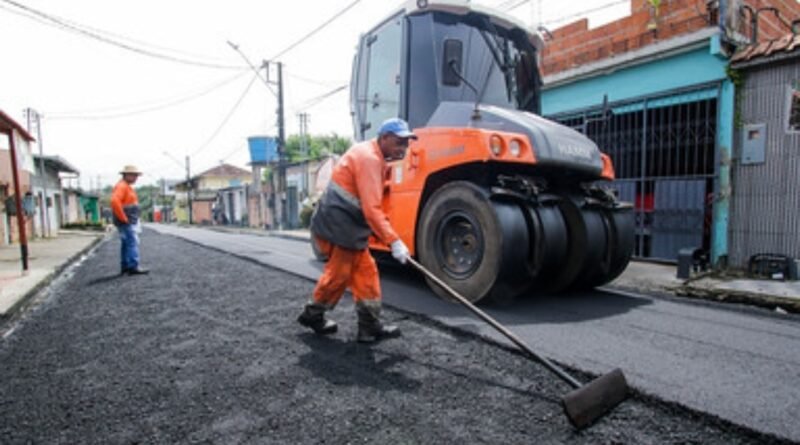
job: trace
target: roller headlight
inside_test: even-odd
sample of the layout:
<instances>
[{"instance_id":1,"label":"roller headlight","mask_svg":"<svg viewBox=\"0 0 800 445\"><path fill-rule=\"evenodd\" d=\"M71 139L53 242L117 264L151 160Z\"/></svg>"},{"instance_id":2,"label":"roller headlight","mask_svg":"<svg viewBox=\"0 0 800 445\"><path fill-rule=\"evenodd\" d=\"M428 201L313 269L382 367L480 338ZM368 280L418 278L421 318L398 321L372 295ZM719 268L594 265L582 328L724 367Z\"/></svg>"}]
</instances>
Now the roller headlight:
<instances>
[{"instance_id":1,"label":"roller headlight","mask_svg":"<svg viewBox=\"0 0 800 445\"><path fill-rule=\"evenodd\" d=\"M503 146L503 142L501 138L497 135L493 135L490 139L490 147L492 152L494 156L500 156L502 152Z\"/></svg>"},{"instance_id":2,"label":"roller headlight","mask_svg":"<svg viewBox=\"0 0 800 445\"><path fill-rule=\"evenodd\" d=\"M519 157L521 153L522 149L521 148L521 143L517 140L511 140L510 144L509 145L509 153L515 157Z\"/></svg>"}]
</instances>

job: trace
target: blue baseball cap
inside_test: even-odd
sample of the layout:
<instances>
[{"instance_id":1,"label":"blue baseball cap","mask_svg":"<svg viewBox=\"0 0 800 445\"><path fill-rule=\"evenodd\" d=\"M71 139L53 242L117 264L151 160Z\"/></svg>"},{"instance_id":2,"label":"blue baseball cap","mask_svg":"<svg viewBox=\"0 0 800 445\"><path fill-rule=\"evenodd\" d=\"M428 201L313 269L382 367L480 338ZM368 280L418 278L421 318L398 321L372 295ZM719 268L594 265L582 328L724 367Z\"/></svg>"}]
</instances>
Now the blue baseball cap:
<instances>
[{"instance_id":1,"label":"blue baseball cap","mask_svg":"<svg viewBox=\"0 0 800 445\"><path fill-rule=\"evenodd\" d=\"M407 122L399 118L390 118L383 122L378 132L379 137L385 135L383 134L391 133L401 138L408 138L416 140L417 136L411 132L407 123Z\"/></svg>"}]
</instances>

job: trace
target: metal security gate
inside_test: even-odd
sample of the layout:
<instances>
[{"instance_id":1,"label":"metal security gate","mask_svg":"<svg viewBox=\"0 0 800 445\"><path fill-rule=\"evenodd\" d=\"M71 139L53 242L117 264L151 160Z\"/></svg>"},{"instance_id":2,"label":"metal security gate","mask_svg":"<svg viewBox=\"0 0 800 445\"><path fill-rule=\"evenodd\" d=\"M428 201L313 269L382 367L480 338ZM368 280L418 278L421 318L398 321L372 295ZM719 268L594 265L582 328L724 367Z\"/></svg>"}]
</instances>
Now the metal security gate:
<instances>
[{"instance_id":1,"label":"metal security gate","mask_svg":"<svg viewBox=\"0 0 800 445\"><path fill-rule=\"evenodd\" d=\"M706 86L700 89L675 91L668 94L597 106L577 113L562 114L549 117L584 133L597 143L601 150L612 157L617 179L614 186L621 200L634 203L636 218L636 244L634 253L636 257L675 261L680 248L701 247L708 251L711 243L711 221L715 175L718 86Z\"/></svg>"}]
</instances>

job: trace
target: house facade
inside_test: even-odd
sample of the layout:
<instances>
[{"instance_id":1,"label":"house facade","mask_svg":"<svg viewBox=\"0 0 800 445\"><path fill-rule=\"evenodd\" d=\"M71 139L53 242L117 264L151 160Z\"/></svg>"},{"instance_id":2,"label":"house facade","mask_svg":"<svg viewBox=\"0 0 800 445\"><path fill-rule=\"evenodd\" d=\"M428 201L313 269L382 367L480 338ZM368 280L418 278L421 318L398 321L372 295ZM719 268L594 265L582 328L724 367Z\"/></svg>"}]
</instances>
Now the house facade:
<instances>
[{"instance_id":1,"label":"house facade","mask_svg":"<svg viewBox=\"0 0 800 445\"><path fill-rule=\"evenodd\" d=\"M781 38L744 47L733 57L731 65L741 85L737 91L736 132L732 180L730 255L732 266L745 268L752 256L762 254L800 258L800 35L788 34Z\"/></svg>"},{"instance_id":2,"label":"house facade","mask_svg":"<svg viewBox=\"0 0 800 445\"><path fill-rule=\"evenodd\" d=\"M16 186L19 190L19 198L23 206L22 218L25 237L33 237L34 227L34 199L31 186L31 177L34 171L32 152L32 144L36 141L22 126L0 109L0 244L9 244L19 242L21 231L16 209L16 200L14 171L11 166L16 165ZM11 151L12 143L16 154L14 162L12 164Z\"/></svg>"},{"instance_id":3,"label":"house facade","mask_svg":"<svg viewBox=\"0 0 800 445\"><path fill-rule=\"evenodd\" d=\"M64 196L61 179L61 173L76 175L80 172L65 160L58 156L42 156L34 155L34 162L36 173L33 179L32 188L35 197L36 209L34 216L35 234L40 237L50 237L57 236L59 228L65 223L64 214Z\"/></svg>"},{"instance_id":4,"label":"house facade","mask_svg":"<svg viewBox=\"0 0 800 445\"><path fill-rule=\"evenodd\" d=\"M786 31L776 14L759 13L759 31L751 30L750 22L739 20L740 16L763 6L753 1L707 1L679 0L656 2L632 0L630 16L590 30L587 21L581 20L550 32L541 59L544 81L542 104L543 114L586 134L613 159L617 180L614 185L621 199L634 204L636 216L636 243L634 255L639 258L675 261L681 248L700 248L708 252L714 265L725 266L730 256L731 180L734 135L735 85L728 72L729 59L736 46L749 42L752 37L762 40L775 38ZM784 17L798 17L800 5L795 2L776 2L776 11Z\"/></svg>"},{"instance_id":5,"label":"house facade","mask_svg":"<svg viewBox=\"0 0 800 445\"><path fill-rule=\"evenodd\" d=\"M215 204L217 200L217 192L222 189L250 184L252 180L250 171L228 164L221 164L194 176L188 181L184 181L175 185L176 198L174 212L178 222L188 223L188 204L191 197L192 224L213 224Z\"/></svg>"}]
</instances>

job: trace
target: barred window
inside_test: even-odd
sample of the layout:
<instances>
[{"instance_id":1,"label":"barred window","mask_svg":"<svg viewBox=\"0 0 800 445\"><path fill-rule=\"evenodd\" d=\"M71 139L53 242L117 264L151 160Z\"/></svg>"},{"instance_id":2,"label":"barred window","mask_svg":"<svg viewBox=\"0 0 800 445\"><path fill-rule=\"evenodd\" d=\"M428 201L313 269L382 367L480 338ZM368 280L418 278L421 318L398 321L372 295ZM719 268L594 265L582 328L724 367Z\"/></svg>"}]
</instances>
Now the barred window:
<instances>
[{"instance_id":1,"label":"barred window","mask_svg":"<svg viewBox=\"0 0 800 445\"><path fill-rule=\"evenodd\" d=\"M788 116L788 121L787 130L790 132L800 132L800 80L795 80L791 85L789 89L788 110L787 114Z\"/></svg>"}]
</instances>

